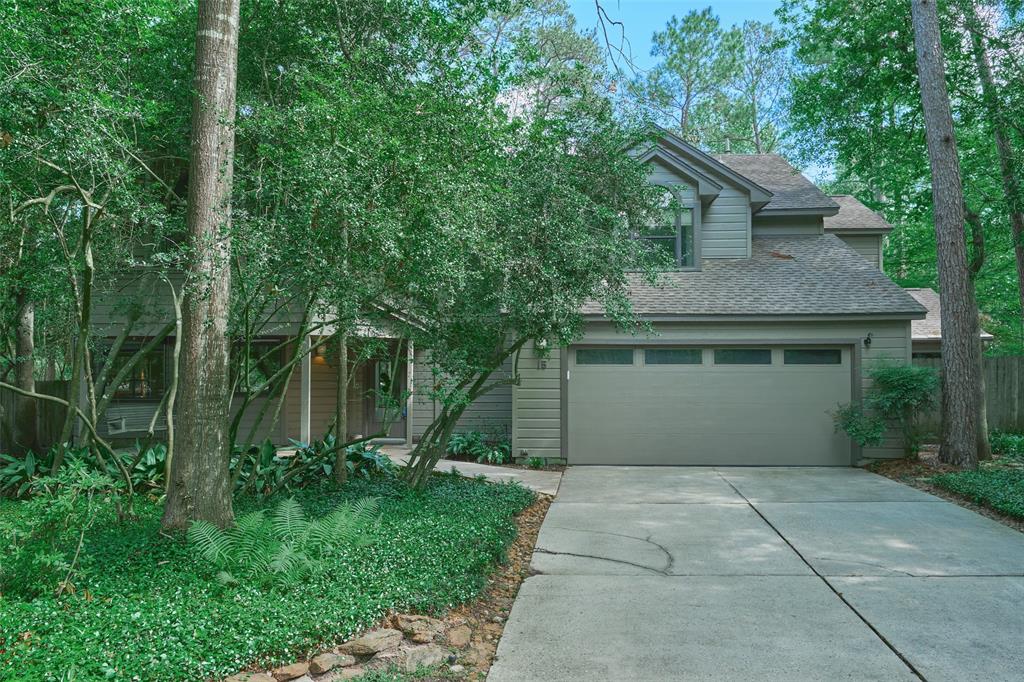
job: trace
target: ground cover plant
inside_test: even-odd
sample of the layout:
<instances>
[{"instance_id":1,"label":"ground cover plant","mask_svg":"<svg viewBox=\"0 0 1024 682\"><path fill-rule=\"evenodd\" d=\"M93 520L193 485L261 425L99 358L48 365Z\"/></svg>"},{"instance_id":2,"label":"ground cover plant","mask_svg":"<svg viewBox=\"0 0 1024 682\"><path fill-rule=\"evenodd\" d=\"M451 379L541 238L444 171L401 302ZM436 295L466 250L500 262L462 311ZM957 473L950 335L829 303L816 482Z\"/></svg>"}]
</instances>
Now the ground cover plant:
<instances>
[{"instance_id":1,"label":"ground cover plant","mask_svg":"<svg viewBox=\"0 0 1024 682\"><path fill-rule=\"evenodd\" d=\"M140 498L136 503L137 521L118 522L112 513L96 521L84 541L79 562L81 569L74 591L57 599L51 591L33 598L0 594L0 679L26 680L93 679L192 680L222 677L257 662L270 665L300 658L373 624L391 609L437 612L474 598L516 534L514 516L534 500L532 492L518 486L494 484L438 474L421 493L389 478L355 479L342 488L312 487L295 492L294 498L311 518L318 518L343 504L376 498L380 517L371 542L337 548L333 564L289 586L245 581L226 586L217 580L218 566L205 560L184 537L159 534L160 505ZM0 500L0 532L12 532L28 523L22 501ZM237 504L241 515L264 507L269 516L281 501L259 502L248 497Z\"/></svg>"},{"instance_id":2,"label":"ground cover plant","mask_svg":"<svg viewBox=\"0 0 1024 682\"><path fill-rule=\"evenodd\" d=\"M931 483L940 488L967 498L976 503L1017 519L1024 520L1024 469L999 466L991 467L984 466L976 471L958 471L939 474L929 479Z\"/></svg>"}]
</instances>

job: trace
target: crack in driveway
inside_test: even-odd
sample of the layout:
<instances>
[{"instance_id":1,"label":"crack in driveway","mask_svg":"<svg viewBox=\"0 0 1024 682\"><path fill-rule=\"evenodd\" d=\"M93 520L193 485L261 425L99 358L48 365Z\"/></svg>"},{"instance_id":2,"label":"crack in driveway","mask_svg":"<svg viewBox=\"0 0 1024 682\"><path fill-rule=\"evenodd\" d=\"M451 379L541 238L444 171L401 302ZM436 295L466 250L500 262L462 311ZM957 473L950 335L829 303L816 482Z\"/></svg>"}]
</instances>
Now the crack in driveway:
<instances>
[{"instance_id":1,"label":"crack in driveway","mask_svg":"<svg viewBox=\"0 0 1024 682\"><path fill-rule=\"evenodd\" d=\"M885 646L889 648L909 670L914 675L923 682L926 682L926 678L895 645L886 638L875 625L874 625L822 574L803 555L782 533L726 476L716 469L716 472L722 480L734 490L749 506L806 565L842 602L850 611L866 625Z\"/></svg>"},{"instance_id":2,"label":"crack in driveway","mask_svg":"<svg viewBox=\"0 0 1024 682\"><path fill-rule=\"evenodd\" d=\"M652 572L653 573L667 577L671 575L664 570L629 561L600 556L560 551L549 550L539 546L534 549L534 553L562 556L570 556L580 558L597 560L631 566Z\"/></svg>"},{"instance_id":3,"label":"crack in driveway","mask_svg":"<svg viewBox=\"0 0 1024 682\"><path fill-rule=\"evenodd\" d=\"M589 534L590 533L606 535L639 541L652 545L661 551L666 556L666 565L659 571L666 575L671 575L671 570L675 564L675 558L669 550L664 546L652 540L653 535L649 533L646 538L620 533L590 529L581 529L558 526L552 526L554 529L572 532ZM590 558L601 558L587 555ZM549 551L546 553L555 553ZM612 561L616 560L607 559Z\"/></svg>"}]
</instances>

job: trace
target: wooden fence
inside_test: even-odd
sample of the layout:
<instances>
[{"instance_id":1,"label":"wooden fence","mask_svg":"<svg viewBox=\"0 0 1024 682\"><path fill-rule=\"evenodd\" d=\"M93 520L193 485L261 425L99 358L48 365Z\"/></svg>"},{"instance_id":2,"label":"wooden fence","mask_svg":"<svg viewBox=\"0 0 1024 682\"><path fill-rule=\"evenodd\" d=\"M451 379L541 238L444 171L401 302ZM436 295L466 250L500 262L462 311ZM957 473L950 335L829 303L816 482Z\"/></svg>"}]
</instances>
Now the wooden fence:
<instances>
[{"instance_id":1,"label":"wooden fence","mask_svg":"<svg viewBox=\"0 0 1024 682\"><path fill-rule=\"evenodd\" d=\"M37 400L36 403L39 422L39 435L41 447L48 448L59 440L66 413L66 407L49 401ZM14 411L18 396L9 390L0 390L0 452L8 452L13 446L13 436L12 431ZM66 398L68 381L42 381L36 383L36 392Z\"/></svg>"},{"instance_id":2,"label":"wooden fence","mask_svg":"<svg viewBox=\"0 0 1024 682\"><path fill-rule=\"evenodd\" d=\"M984 357L984 371L986 386L987 412L989 430L1014 431L1024 431L1024 402L1021 398L1024 392L1024 356ZM924 427L931 433L938 434L941 426L941 409L937 408L923 420ZM941 358L914 358L914 364L933 368L941 372ZM941 394L939 392L937 404L941 403Z\"/></svg>"}]
</instances>

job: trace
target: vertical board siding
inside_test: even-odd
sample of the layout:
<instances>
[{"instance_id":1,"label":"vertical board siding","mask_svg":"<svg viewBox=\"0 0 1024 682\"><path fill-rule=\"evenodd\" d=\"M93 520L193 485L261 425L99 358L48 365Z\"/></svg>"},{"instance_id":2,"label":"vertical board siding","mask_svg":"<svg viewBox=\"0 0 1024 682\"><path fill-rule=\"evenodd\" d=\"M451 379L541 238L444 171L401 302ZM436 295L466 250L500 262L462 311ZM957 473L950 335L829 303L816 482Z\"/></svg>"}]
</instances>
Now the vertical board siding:
<instances>
[{"instance_id":1,"label":"vertical board siding","mask_svg":"<svg viewBox=\"0 0 1024 682\"><path fill-rule=\"evenodd\" d=\"M40 444L43 448L48 448L58 442L66 415L66 408L62 405L50 401L36 400L36 406L38 421L38 436ZM13 429L15 410L19 395L7 390L0 390L0 453L6 453L14 448ZM35 388L37 393L58 397L63 399L67 398L68 381L36 381Z\"/></svg>"},{"instance_id":2,"label":"vertical board siding","mask_svg":"<svg viewBox=\"0 0 1024 682\"><path fill-rule=\"evenodd\" d=\"M759 343L767 343L776 338L778 342L850 339L861 358L861 375L857 380L861 392L869 386L869 369L883 363L910 363L910 321L865 321L861 322L837 322L691 323L657 324L658 341L677 339L681 342L712 346L716 340L736 341L748 338ZM513 453L518 457L524 449L531 455L549 457L562 457L561 426L560 356L556 350L547 361L546 367L542 367L532 347L526 347L520 365L522 384L515 391L515 416L513 434ZM898 433L889 431L880 447L863 449L862 456L868 458L889 458L902 456L902 442ZM599 343L626 338L607 323L594 323L589 326L581 343ZM872 344L865 349L862 339L872 333ZM636 337L635 345L643 345L644 337ZM832 410L837 406L823 405L822 410Z\"/></svg>"},{"instance_id":3,"label":"vertical board siding","mask_svg":"<svg viewBox=\"0 0 1024 682\"><path fill-rule=\"evenodd\" d=\"M983 358L984 369L987 417L989 430L1024 432L1024 407L1020 398L1024 393L1024 356L997 356ZM941 388L936 393L936 407L922 418L922 426L930 437L937 437L941 432ZM914 364L931 368L941 373L942 369L942 358L914 358Z\"/></svg>"},{"instance_id":4,"label":"vertical board siding","mask_svg":"<svg viewBox=\"0 0 1024 682\"><path fill-rule=\"evenodd\" d=\"M882 239L881 235L844 235L841 233L836 233L838 237L859 254L877 267L881 268L881 245Z\"/></svg>"}]
</instances>

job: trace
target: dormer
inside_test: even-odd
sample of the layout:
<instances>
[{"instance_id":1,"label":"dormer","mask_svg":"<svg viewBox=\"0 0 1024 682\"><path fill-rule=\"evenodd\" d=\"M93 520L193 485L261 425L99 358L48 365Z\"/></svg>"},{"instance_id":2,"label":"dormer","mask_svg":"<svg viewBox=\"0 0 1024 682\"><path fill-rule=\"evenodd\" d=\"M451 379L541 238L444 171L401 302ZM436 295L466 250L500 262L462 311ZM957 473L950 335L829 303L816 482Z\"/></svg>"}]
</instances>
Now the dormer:
<instances>
[{"instance_id":1,"label":"dormer","mask_svg":"<svg viewBox=\"0 0 1024 682\"><path fill-rule=\"evenodd\" d=\"M650 181L665 188L662 198L663 211L658 221L640 230L638 236L649 240L673 254L678 268L700 270L702 260L720 258L749 258L751 254L751 216L769 203L773 197L772 192L734 170L725 164L667 131L663 131L657 144L634 151L638 159L648 164Z\"/></svg>"}]
</instances>

